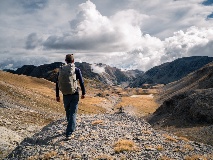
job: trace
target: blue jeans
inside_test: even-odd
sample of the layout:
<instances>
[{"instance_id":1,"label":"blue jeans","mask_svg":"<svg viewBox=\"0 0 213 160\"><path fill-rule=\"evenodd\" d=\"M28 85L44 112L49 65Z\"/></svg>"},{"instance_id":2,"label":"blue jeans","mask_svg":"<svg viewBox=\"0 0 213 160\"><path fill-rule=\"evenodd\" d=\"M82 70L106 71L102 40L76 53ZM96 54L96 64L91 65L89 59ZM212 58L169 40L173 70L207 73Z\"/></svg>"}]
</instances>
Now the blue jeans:
<instances>
[{"instance_id":1,"label":"blue jeans","mask_svg":"<svg viewBox=\"0 0 213 160\"><path fill-rule=\"evenodd\" d=\"M66 136L70 136L75 129L76 127L76 117L78 106L79 99L79 95L63 95L64 109L65 107L67 122L68 122L66 132Z\"/></svg>"}]
</instances>

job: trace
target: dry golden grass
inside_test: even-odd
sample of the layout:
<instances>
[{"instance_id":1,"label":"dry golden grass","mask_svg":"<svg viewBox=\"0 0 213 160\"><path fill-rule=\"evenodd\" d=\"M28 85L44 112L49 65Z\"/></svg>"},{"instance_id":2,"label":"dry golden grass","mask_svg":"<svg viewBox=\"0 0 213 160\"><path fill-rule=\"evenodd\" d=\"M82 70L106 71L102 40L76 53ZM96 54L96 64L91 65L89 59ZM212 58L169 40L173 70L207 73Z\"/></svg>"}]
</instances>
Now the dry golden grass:
<instances>
[{"instance_id":1,"label":"dry golden grass","mask_svg":"<svg viewBox=\"0 0 213 160\"><path fill-rule=\"evenodd\" d=\"M105 99L100 97L86 97L85 99L81 100L80 99L79 106L79 113L82 114L80 113L88 114L101 113L105 113L106 111L105 109L101 107L101 105Z\"/></svg>"},{"instance_id":2,"label":"dry golden grass","mask_svg":"<svg viewBox=\"0 0 213 160\"><path fill-rule=\"evenodd\" d=\"M183 147L174 149L173 151L176 152L183 152L181 153L193 151L194 149L191 145L187 144L186 143Z\"/></svg>"},{"instance_id":3,"label":"dry golden grass","mask_svg":"<svg viewBox=\"0 0 213 160\"><path fill-rule=\"evenodd\" d=\"M116 108L120 108L121 106L125 108L125 107L129 106L134 107L130 110L135 111L136 115L140 116L144 116L149 114L155 112L158 107L158 105L154 100L153 98L147 97L122 97L121 100L122 101L115 106Z\"/></svg>"},{"instance_id":4,"label":"dry golden grass","mask_svg":"<svg viewBox=\"0 0 213 160\"><path fill-rule=\"evenodd\" d=\"M178 140L166 134L163 134L163 137L167 140L165 141L174 142L178 142Z\"/></svg>"},{"instance_id":5,"label":"dry golden grass","mask_svg":"<svg viewBox=\"0 0 213 160\"><path fill-rule=\"evenodd\" d=\"M190 140L185 137L178 137L178 140L182 140L186 142L190 142L188 141Z\"/></svg>"},{"instance_id":6,"label":"dry golden grass","mask_svg":"<svg viewBox=\"0 0 213 160\"><path fill-rule=\"evenodd\" d=\"M155 147L158 151L163 151L164 149L162 145L159 145Z\"/></svg>"},{"instance_id":7,"label":"dry golden grass","mask_svg":"<svg viewBox=\"0 0 213 160\"><path fill-rule=\"evenodd\" d=\"M213 159L213 154L209 155L198 155L186 156L185 155L184 160L209 160Z\"/></svg>"},{"instance_id":8,"label":"dry golden grass","mask_svg":"<svg viewBox=\"0 0 213 160\"><path fill-rule=\"evenodd\" d=\"M84 136L81 136L77 139L80 141L82 141L86 139Z\"/></svg>"},{"instance_id":9,"label":"dry golden grass","mask_svg":"<svg viewBox=\"0 0 213 160\"><path fill-rule=\"evenodd\" d=\"M115 153L119 153L125 151L129 152L133 151L137 151L138 149L134 142L130 140L121 139L117 141L114 145L114 149Z\"/></svg>"},{"instance_id":10,"label":"dry golden grass","mask_svg":"<svg viewBox=\"0 0 213 160\"><path fill-rule=\"evenodd\" d=\"M53 151L49 151L51 152L46 153L43 155L43 159L49 159L55 157L57 154L57 152Z\"/></svg>"},{"instance_id":11,"label":"dry golden grass","mask_svg":"<svg viewBox=\"0 0 213 160\"><path fill-rule=\"evenodd\" d=\"M154 150L163 151L164 149L162 145L153 146L151 145L146 145L144 146L146 150Z\"/></svg>"},{"instance_id":12,"label":"dry golden grass","mask_svg":"<svg viewBox=\"0 0 213 160\"><path fill-rule=\"evenodd\" d=\"M177 148L172 151L175 152L183 152L181 153L192 151L195 149L190 145L185 145L181 148Z\"/></svg>"},{"instance_id":13,"label":"dry golden grass","mask_svg":"<svg viewBox=\"0 0 213 160\"><path fill-rule=\"evenodd\" d=\"M101 125L105 122L102 120L95 120L97 121L93 121L92 124L93 125L97 125L100 124Z\"/></svg>"},{"instance_id":14,"label":"dry golden grass","mask_svg":"<svg viewBox=\"0 0 213 160\"><path fill-rule=\"evenodd\" d=\"M183 150L186 151L193 151L194 149L191 145L187 144L183 146Z\"/></svg>"},{"instance_id":15,"label":"dry golden grass","mask_svg":"<svg viewBox=\"0 0 213 160\"><path fill-rule=\"evenodd\" d=\"M148 130L149 131L145 130L142 130L143 135L144 134L151 135L152 133L152 132Z\"/></svg>"}]
</instances>

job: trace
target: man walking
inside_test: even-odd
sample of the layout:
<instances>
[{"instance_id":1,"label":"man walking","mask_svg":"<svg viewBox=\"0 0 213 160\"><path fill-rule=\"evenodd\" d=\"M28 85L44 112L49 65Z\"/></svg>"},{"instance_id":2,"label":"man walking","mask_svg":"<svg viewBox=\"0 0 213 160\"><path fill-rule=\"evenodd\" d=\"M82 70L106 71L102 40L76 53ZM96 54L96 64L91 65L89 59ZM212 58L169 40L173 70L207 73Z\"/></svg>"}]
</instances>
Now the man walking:
<instances>
[{"instance_id":1,"label":"man walking","mask_svg":"<svg viewBox=\"0 0 213 160\"><path fill-rule=\"evenodd\" d=\"M62 92L63 96L63 100L64 106L66 113L67 123L68 121L66 132L66 138L68 141L71 137L72 132L74 132L76 125L76 116L78 107L79 97L79 88L77 82L79 81L82 92L81 98L84 99L85 97L85 90L84 83L80 69L75 67L73 54L67 54L65 60L67 64L63 66L59 69L59 71L56 83L56 101L60 102L59 90Z\"/></svg>"}]
</instances>

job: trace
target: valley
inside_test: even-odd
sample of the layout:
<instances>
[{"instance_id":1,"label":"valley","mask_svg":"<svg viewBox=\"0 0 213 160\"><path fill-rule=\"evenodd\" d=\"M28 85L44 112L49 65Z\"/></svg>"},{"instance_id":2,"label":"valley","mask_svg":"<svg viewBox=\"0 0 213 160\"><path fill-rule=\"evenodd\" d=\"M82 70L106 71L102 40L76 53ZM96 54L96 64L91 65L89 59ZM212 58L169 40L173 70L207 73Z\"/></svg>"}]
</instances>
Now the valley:
<instances>
[{"instance_id":1,"label":"valley","mask_svg":"<svg viewBox=\"0 0 213 160\"><path fill-rule=\"evenodd\" d=\"M160 157L165 159L174 157L173 153L176 147L183 147L177 139L185 140L184 145L195 146L188 151L178 151L178 157L196 156L196 152L200 154L199 150L205 149L199 146L207 144L205 152L207 156L199 156L207 159L213 156L208 152L212 150L213 142L212 136L213 132L212 122L213 112L212 107L213 102L212 91L213 85L212 81L213 65L211 62L192 72L183 77L182 76L177 80L167 84L149 83L134 83L147 77L147 73L135 71L127 72L122 72L118 69L107 66L99 63L97 67L105 67L105 73L97 73L91 72L91 69L87 70L89 65L87 63L77 64L85 73L84 79L86 90L86 98L79 101L78 113L79 119L88 119L93 124L102 124L106 120L111 125L110 132L116 138L111 139L113 142L118 140L117 131L115 136L113 132L122 122L116 121L116 125L109 121L119 115L127 116L134 121L126 121L123 128L119 128L125 130L122 136L129 138L128 130L128 126L136 121L142 126L147 126L141 131L135 131L143 135L154 131L160 138L163 135L175 143L172 147L173 152L167 156L165 155L154 154L152 151L156 150L156 146L152 146L150 152L146 152L148 147L143 147L146 140L139 139L133 131L130 139L136 143L140 142L141 150L148 154L143 156ZM13 151L20 153L25 150L14 150L18 145L24 148L28 146L37 145L34 141L29 140L30 137L38 138L37 135L42 134L47 131L49 135L57 133L59 137L52 138L54 142L63 139L63 128L66 123L62 120L66 117L62 101L56 103L55 94L55 85L54 80L57 73L57 67L62 63L53 63L55 64L45 65L38 67L26 66L16 71L15 74L10 71L0 71L0 148L0 158L4 157ZM152 139L154 138L151 134L149 138L155 141L156 145L166 147L164 143L165 139ZM49 126L54 128L55 125L61 128L55 132L45 130ZM93 129L92 127L87 134L96 133L98 128ZM52 146L60 148L60 144L51 142ZM76 132L76 137L83 133L80 122L80 133ZM135 155L132 153L124 155L131 157ZM138 157L141 157L141 152L136 151ZM98 132L95 139L103 134ZM170 134L177 136L174 141ZM201 59L195 59L196 64ZM175 62L171 62L170 66L175 64ZM104 120L92 118L99 117ZM63 154L59 150L57 154ZM109 154L115 154L112 150ZM130 85L137 85L134 88ZM157 149L158 153L163 152ZM191 153L190 150L197 150ZM58 124L60 120L62 125ZM152 80L156 79L155 75ZM78 137L75 141L82 137ZM46 155L46 151L42 154ZM62 99L62 94L59 95ZM164 149L165 153L168 152Z\"/></svg>"}]
</instances>

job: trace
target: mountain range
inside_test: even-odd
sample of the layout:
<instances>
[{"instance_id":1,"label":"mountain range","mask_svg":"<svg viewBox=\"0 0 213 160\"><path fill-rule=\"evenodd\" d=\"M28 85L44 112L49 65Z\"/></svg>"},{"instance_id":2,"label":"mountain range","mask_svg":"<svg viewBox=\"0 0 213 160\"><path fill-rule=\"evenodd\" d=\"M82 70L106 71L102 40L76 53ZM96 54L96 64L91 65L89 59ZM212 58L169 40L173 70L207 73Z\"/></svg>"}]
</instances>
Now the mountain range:
<instances>
[{"instance_id":1,"label":"mountain range","mask_svg":"<svg viewBox=\"0 0 213 160\"><path fill-rule=\"evenodd\" d=\"M184 77L188 74L196 70L213 61L213 57L201 56L194 56L192 57L186 57L177 59L171 62L168 62L154 67L147 71L143 74L136 78L130 85L132 87L138 87L143 85L144 84L167 84L171 82L176 81Z\"/></svg>"},{"instance_id":2,"label":"mountain range","mask_svg":"<svg viewBox=\"0 0 213 160\"><path fill-rule=\"evenodd\" d=\"M75 62L75 66L81 69L81 71L84 77L90 79L95 79L100 81L106 84L114 85L118 85L127 83L127 86L129 82L130 82L139 75L143 74L145 72L137 70L126 71L122 71L119 69L115 67L111 67L107 65L101 63L92 65L88 63L84 62L80 63L79 62ZM56 81L56 77L58 72L58 68L59 68L65 64L61 62L53 62L55 63L41 65L39 66L29 65L25 65L15 71L11 70L7 70L7 71L15 74L24 75L40 78L43 78L48 80L54 82ZM104 70L103 72L97 71L99 70Z\"/></svg>"},{"instance_id":3,"label":"mountain range","mask_svg":"<svg viewBox=\"0 0 213 160\"><path fill-rule=\"evenodd\" d=\"M79 63L80 62L75 62L76 67L80 68L84 77L86 78L98 80L106 84L113 85L121 85L125 87L129 86L134 88L143 86L143 84L167 84L174 81L178 80L184 77L188 74L202 67L213 60L213 57L201 56L195 56L191 57L186 57L178 59L174 61L165 63L161 65L154 67L144 73L143 71L137 70L122 71L122 70L115 67L111 67L107 65L101 63L97 64L90 64L85 62ZM39 66L25 65L15 71L7 70L9 72L21 75L21 74L39 78L43 78L55 82L59 66L65 65L61 62L56 62L51 64L46 64Z\"/></svg>"}]
</instances>

